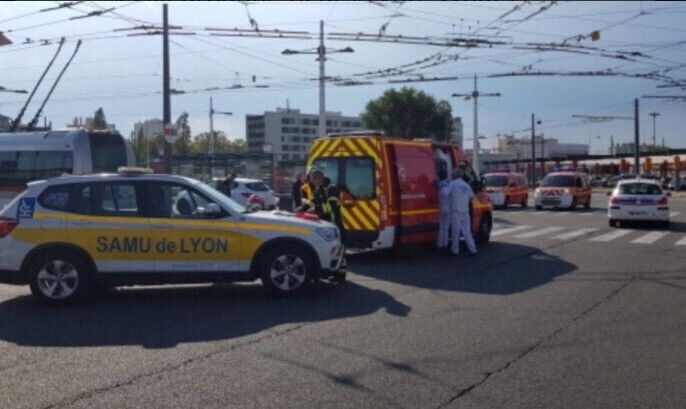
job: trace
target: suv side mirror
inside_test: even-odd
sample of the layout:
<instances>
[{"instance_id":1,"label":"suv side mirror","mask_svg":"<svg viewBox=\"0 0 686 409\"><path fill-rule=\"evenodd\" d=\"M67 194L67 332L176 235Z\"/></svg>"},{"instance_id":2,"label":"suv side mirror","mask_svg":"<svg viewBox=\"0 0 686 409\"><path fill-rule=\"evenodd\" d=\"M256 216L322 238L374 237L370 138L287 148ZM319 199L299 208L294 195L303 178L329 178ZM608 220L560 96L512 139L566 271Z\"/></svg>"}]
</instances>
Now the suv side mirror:
<instances>
[{"instance_id":1,"label":"suv side mirror","mask_svg":"<svg viewBox=\"0 0 686 409\"><path fill-rule=\"evenodd\" d=\"M203 208L199 209L201 214L205 216L217 216L221 214L222 212L221 208L215 203L209 203L206 208Z\"/></svg>"}]
</instances>

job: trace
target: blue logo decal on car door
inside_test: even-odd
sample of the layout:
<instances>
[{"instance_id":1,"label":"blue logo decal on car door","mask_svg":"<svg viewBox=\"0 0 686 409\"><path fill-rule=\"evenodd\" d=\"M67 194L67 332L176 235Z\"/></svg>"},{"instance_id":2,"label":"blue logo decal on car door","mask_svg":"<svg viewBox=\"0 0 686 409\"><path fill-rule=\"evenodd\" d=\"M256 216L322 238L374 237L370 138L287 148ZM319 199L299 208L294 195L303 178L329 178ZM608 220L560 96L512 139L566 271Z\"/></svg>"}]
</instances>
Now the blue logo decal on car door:
<instances>
[{"instance_id":1,"label":"blue logo decal on car door","mask_svg":"<svg viewBox=\"0 0 686 409\"><path fill-rule=\"evenodd\" d=\"M18 204L17 213L17 218L22 219L28 219L33 218L33 215L35 207L36 199L34 198L22 198Z\"/></svg>"}]
</instances>

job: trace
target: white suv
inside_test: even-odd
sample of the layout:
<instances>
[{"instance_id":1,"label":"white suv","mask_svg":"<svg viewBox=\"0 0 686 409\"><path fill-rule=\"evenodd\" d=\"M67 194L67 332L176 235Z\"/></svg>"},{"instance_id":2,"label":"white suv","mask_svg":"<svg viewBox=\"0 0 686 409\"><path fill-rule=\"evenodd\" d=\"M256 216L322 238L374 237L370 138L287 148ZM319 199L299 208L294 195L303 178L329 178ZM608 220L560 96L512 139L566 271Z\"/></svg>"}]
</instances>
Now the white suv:
<instances>
[{"instance_id":1,"label":"white suv","mask_svg":"<svg viewBox=\"0 0 686 409\"><path fill-rule=\"evenodd\" d=\"M278 294L298 293L318 279L340 274L343 252L338 228L329 222L305 220L284 212L250 212L210 187L194 179L177 176L125 172L118 174L61 177L30 183L27 189L0 212L0 282L30 285L33 295L56 305L80 298L96 285L214 282L261 279L266 287Z\"/></svg>"}]
</instances>

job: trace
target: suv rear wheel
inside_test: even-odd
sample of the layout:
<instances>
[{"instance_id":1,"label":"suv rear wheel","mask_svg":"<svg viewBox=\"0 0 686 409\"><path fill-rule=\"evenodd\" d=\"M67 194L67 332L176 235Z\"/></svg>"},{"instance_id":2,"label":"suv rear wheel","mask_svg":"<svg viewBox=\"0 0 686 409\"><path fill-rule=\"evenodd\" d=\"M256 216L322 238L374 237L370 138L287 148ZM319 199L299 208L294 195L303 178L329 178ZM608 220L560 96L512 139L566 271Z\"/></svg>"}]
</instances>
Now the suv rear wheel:
<instances>
[{"instance_id":1,"label":"suv rear wheel","mask_svg":"<svg viewBox=\"0 0 686 409\"><path fill-rule=\"evenodd\" d=\"M29 267L28 274L30 278L30 287L32 294L40 300L49 304L62 305L73 303L83 298L89 292L91 273L89 265L81 256L67 252L50 251L40 255L34 259Z\"/></svg>"},{"instance_id":2,"label":"suv rear wheel","mask_svg":"<svg viewBox=\"0 0 686 409\"><path fill-rule=\"evenodd\" d=\"M314 273L315 265L310 254L306 249L299 245L293 244L285 244L283 245L275 246L267 250L262 258L259 269L259 274L264 286L276 295L287 296L301 292L312 284Z\"/></svg>"}]
</instances>

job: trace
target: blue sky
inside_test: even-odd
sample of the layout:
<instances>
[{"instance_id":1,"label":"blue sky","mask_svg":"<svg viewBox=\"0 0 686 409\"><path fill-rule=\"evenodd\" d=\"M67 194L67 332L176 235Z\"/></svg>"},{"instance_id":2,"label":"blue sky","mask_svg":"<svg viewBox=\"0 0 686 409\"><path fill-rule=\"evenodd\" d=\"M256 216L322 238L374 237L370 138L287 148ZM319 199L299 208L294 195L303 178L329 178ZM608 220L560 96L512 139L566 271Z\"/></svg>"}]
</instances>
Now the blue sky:
<instances>
[{"instance_id":1,"label":"blue sky","mask_svg":"<svg viewBox=\"0 0 686 409\"><path fill-rule=\"evenodd\" d=\"M574 114L633 116L633 99L648 94L683 94L681 88L655 88L660 82L646 79L607 77L523 77L483 78L487 75L517 71L530 64L533 71L613 70L637 75L663 69L673 79L682 80L686 63L686 30L682 23L686 10L686 2L558 2L529 19L522 20L552 2L520 2L326 2L217 2L169 3L170 23L204 35L171 37L171 87L188 91L239 84L266 84L271 88L191 93L172 97L173 118L187 110L194 133L208 130L208 98L213 95L216 109L234 112L234 117L215 117L215 128L226 131L233 138L245 136L245 116L287 105L313 114L318 108L317 73L317 64L313 55L282 56L281 50L316 48L317 40L210 37L204 27L250 28L249 15L263 29L318 31L319 20L324 19L326 32L353 32L376 33L387 22L386 35L445 37L461 33L490 35L509 44L480 49L327 40L327 48L354 47L355 53L330 55L326 75L346 76L406 64L439 52L460 57L455 61L421 70L426 77L458 76L457 80L410 84L440 99L450 100L454 113L463 117L466 138L472 135L472 102L450 97L451 93L472 91L472 76L478 73L481 92L501 92L501 98L484 98L480 105L480 133L488 137L487 147L496 134L527 129L532 111L544 122L537 129L564 142L591 142L593 153L607 150L611 133L619 143L633 139L633 122L625 120L588 124L570 117ZM161 36L125 36L126 32L112 30L131 27L139 21L161 22L161 2L83 2L72 9L37 12L42 9L57 6L58 2L0 2L0 30L16 44L0 48L0 87L30 90L57 46L21 45L27 36L33 40L69 36L69 41L28 111L34 111L73 48L76 38L84 38L83 46L44 111L56 127L63 126L75 116L90 116L99 106L126 136L136 120L161 116ZM652 138L652 110L662 113L657 122L657 136L671 146L686 147L683 130L685 103L641 98L641 137ZM604 48L611 55L619 51L639 51L648 56L634 62L593 55L513 49L512 43L555 42L600 29L600 41L581 40L580 45ZM361 87L327 87L327 109L349 114L360 114L367 102L395 85L381 82ZM14 117L26 96L0 92L0 113ZM115 14L72 20L68 19L96 9L116 7ZM497 18L518 5L518 9L502 19Z\"/></svg>"}]
</instances>

